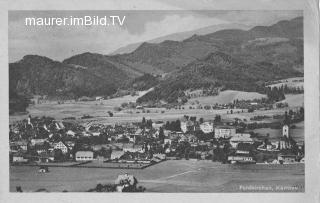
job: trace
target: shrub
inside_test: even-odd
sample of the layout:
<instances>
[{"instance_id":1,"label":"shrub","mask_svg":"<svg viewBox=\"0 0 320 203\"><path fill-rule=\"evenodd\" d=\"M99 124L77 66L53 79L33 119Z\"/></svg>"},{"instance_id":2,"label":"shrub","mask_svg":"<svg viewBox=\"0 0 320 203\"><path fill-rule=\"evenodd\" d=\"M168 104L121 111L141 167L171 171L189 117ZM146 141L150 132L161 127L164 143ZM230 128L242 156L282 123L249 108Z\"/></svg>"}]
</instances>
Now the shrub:
<instances>
[{"instance_id":1,"label":"shrub","mask_svg":"<svg viewBox=\"0 0 320 203\"><path fill-rule=\"evenodd\" d=\"M123 109L120 107L114 107L114 111L121 111Z\"/></svg>"}]
</instances>

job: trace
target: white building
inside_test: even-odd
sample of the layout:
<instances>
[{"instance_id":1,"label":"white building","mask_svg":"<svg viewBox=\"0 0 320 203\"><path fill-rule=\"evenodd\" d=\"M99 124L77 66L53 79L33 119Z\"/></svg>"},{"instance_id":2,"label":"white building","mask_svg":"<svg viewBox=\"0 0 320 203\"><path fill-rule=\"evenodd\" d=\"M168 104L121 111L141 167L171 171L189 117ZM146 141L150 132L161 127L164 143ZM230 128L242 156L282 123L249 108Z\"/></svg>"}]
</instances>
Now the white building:
<instances>
[{"instance_id":1,"label":"white building","mask_svg":"<svg viewBox=\"0 0 320 203\"><path fill-rule=\"evenodd\" d=\"M68 130L66 134L71 136L73 137L77 134L71 130Z\"/></svg>"},{"instance_id":2,"label":"white building","mask_svg":"<svg viewBox=\"0 0 320 203\"><path fill-rule=\"evenodd\" d=\"M127 144L123 145L123 151L126 152L134 152L132 153L137 152L144 152L143 147L142 145L134 145L130 144Z\"/></svg>"},{"instance_id":3,"label":"white building","mask_svg":"<svg viewBox=\"0 0 320 203\"><path fill-rule=\"evenodd\" d=\"M69 150L67 144L66 144L61 141L59 142L54 144L54 149L60 149L64 155L65 154L69 151L67 150Z\"/></svg>"},{"instance_id":4,"label":"white building","mask_svg":"<svg viewBox=\"0 0 320 203\"><path fill-rule=\"evenodd\" d=\"M94 99L97 101L102 101L104 98L102 96L98 96Z\"/></svg>"},{"instance_id":5,"label":"white building","mask_svg":"<svg viewBox=\"0 0 320 203\"><path fill-rule=\"evenodd\" d=\"M76 151L75 157L76 161L89 161L93 160L93 152L91 151L78 151L77 153Z\"/></svg>"},{"instance_id":6,"label":"white building","mask_svg":"<svg viewBox=\"0 0 320 203\"><path fill-rule=\"evenodd\" d=\"M282 129L282 133L283 137L285 137L289 138L289 126L288 125L284 125Z\"/></svg>"},{"instance_id":7,"label":"white building","mask_svg":"<svg viewBox=\"0 0 320 203\"><path fill-rule=\"evenodd\" d=\"M282 138L281 140L280 138L279 144L279 148L280 150L285 149L291 149L292 147L292 146L288 139L286 138Z\"/></svg>"},{"instance_id":8,"label":"white building","mask_svg":"<svg viewBox=\"0 0 320 203\"><path fill-rule=\"evenodd\" d=\"M201 131L205 133L212 133L214 130L214 124L211 122L203 122L205 123L201 123L200 126Z\"/></svg>"},{"instance_id":9,"label":"white building","mask_svg":"<svg viewBox=\"0 0 320 203\"><path fill-rule=\"evenodd\" d=\"M245 163L248 162L246 163L256 162L252 159L254 158L250 156L228 156L228 161L230 161L231 163L240 162Z\"/></svg>"},{"instance_id":10,"label":"white building","mask_svg":"<svg viewBox=\"0 0 320 203\"><path fill-rule=\"evenodd\" d=\"M99 132L91 132L92 136L100 136L101 133Z\"/></svg>"},{"instance_id":11,"label":"white building","mask_svg":"<svg viewBox=\"0 0 320 203\"><path fill-rule=\"evenodd\" d=\"M14 155L13 158L13 160L11 161L18 163L24 163L28 162L28 159L26 159L22 156L18 155Z\"/></svg>"},{"instance_id":12,"label":"white building","mask_svg":"<svg viewBox=\"0 0 320 203\"><path fill-rule=\"evenodd\" d=\"M250 138L250 134L246 134L246 133L241 134L237 133L238 134L234 134L236 135L232 137L231 136L230 143L233 148L237 148L238 144L241 143L246 143L253 144L254 142L252 138Z\"/></svg>"},{"instance_id":13,"label":"white building","mask_svg":"<svg viewBox=\"0 0 320 203\"><path fill-rule=\"evenodd\" d=\"M221 126L223 127L216 127L215 130L215 138L229 138L235 136L236 132L236 129L231 127L225 126Z\"/></svg>"}]
</instances>

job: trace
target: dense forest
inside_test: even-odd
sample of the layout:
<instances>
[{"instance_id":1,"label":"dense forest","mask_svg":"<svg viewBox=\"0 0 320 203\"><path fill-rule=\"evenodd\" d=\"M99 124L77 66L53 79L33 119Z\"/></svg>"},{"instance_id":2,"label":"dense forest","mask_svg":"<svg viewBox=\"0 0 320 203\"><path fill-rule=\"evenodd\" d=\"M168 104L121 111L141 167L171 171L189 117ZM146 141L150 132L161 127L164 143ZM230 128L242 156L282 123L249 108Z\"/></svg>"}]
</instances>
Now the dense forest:
<instances>
[{"instance_id":1,"label":"dense forest","mask_svg":"<svg viewBox=\"0 0 320 203\"><path fill-rule=\"evenodd\" d=\"M10 91L9 94L9 114L12 114L16 112L26 112L26 110L30 103L30 99L26 96L24 95L20 95L13 91Z\"/></svg>"}]
</instances>

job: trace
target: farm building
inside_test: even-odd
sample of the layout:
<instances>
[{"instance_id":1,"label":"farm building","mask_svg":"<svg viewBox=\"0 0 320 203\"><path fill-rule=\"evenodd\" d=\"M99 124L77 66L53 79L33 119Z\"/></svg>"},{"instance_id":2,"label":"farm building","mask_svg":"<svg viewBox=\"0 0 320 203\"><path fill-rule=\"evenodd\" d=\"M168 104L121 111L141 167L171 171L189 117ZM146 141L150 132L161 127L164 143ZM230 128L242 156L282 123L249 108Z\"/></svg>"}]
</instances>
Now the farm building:
<instances>
[{"instance_id":1,"label":"farm building","mask_svg":"<svg viewBox=\"0 0 320 203\"><path fill-rule=\"evenodd\" d=\"M76 156L75 154L76 161L89 161L93 160L93 152L91 151L80 151L76 152Z\"/></svg>"}]
</instances>

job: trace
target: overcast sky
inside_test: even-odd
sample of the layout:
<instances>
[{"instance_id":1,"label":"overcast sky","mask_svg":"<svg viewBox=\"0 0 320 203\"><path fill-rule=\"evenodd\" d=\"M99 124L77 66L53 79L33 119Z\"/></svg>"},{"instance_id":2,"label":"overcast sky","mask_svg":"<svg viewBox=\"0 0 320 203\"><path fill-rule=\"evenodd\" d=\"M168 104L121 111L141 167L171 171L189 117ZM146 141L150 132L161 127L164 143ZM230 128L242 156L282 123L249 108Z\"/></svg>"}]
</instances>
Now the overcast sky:
<instances>
[{"instance_id":1,"label":"overcast sky","mask_svg":"<svg viewBox=\"0 0 320 203\"><path fill-rule=\"evenodd\" d=\"M231 23L236 23L250 26L261 25L270 25L280 20L292 19L303 14L298 11L9 11L9 62L20 60L24 55L31 54L35 54L45 56L60 61L73 55L88 52L107 54L115 50L128 44L150 40L162 36L178 32L188 31L212 25ZM126 16L124 26L104 27L106 26L34 26L36 27L25 26L25 17L67 17L71 16L75 17L86 16L109 16L113 15Z\"/></svg>"}]
</instances>

